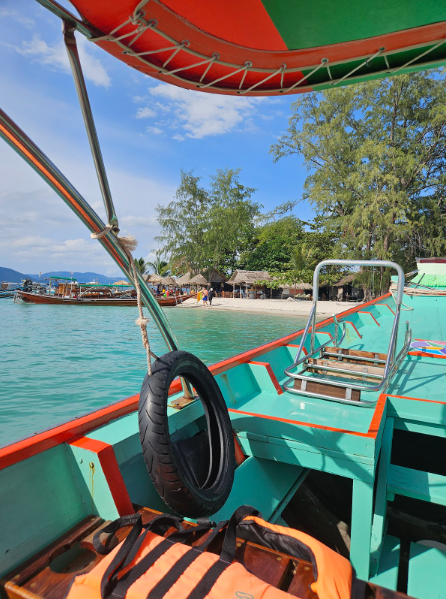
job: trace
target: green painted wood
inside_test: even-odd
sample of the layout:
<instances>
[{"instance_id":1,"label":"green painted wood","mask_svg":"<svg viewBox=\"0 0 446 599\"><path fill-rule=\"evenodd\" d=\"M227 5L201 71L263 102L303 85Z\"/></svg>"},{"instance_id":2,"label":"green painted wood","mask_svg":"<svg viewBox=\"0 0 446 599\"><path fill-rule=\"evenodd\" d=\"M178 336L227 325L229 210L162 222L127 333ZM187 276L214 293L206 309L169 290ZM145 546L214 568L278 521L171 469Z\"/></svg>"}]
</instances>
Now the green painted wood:
<instances>
[{"instance_id":1,"label":"green painted wood","mask_svg":"<svg viewBox=\"0 0 446 599\"><path fill-rule=\"evenodd\" d=\"M0 575L5 574L62 535L91 513L88 506L83 500L71 471L65 445L60 445L0 471Z\"/></svg>"},{"instance_id":2,"label":"green painted wood","mask_svg":"<svg viewBox=\"0 0 446 599\"><path fill-rule=\"evenodd\" d=\"M380 562L383 549L386 522L387 500L387 482L391 456L393 434L394 422L393 418L388 418L386 424L382 440L377 482L374 513L372 529L371 550L371 574L376 574Z\"/></svg>"},{"instance_id":3,"label":"green painted wood","mask_svg":"<svg viewBox=\"0 0 446 599\"><path fill-rule=\"evenodd\" d=\"M267 520L274 514L289 491L302 474L303 469L297 466L274 462L253 457L248 457L236 470L234 484L230 496L222 509L212 516L213 520L217 521L228 519L237 507L244 504L252 505L262 513L263 517Z\"/></svg>"},{"instance_id":4,"label":"green painted wood","mask_svg":"<svg viewBox=\"0 0 446 599\"><path fill-rule=\"evenodd\" d=\"M359 462L355 457L341 454L337 457L320 452L308 451L297 449L288 444L281 445L270 442L270 439L266 438L266 442L239 437L242 448L246 455L250 455L269 460L275 463L284 463L322 471L353 479L362 480L372 484L374 479L375 467L374 463L367 464Z\"/></svg>"},{"instance_id":5,"label":"green painted wood","mask_svg":"<svg viewBox=\"0 0 446 599\"><path fill-rule=\"evenodd\" d=\"M396 397L388 397L389 416L394 417L398 428L402 428L405 426L406 430L411 430L415 432L421 432L424 434L431 434L437 436L442 436L442 433L435 428L438 427L443 430L446 425L446 403L435 403L433 396L430 401L419 401ZM442 402L446 399L444 395ZM419 427L419 431L415 430ZM432 393L434 396L434 389Z\"/></svg>"},{"instance_id":6,"label":"green painted wood","mask_svg":"<svg viewBox=\"0 0 446 599\"><path fill-rule=\"evenodd\" d=\"M434 503L440 505L446 506L446 477L439 475L415 470L391 464L389 468L388 483L387 490L388 494L401 495Z\"/></svg>"},{"instance_id":7,"label":"green painted wood","mask_svg":"<svg viewBox=\"0 0 446 599\"><path fill-rule=\"evenodd\" d=\"M83 502L87 507L88 513L99 516L105 520L113 520L119 517L117 509L97 454L80 447L70 445L66 446L69 458L70 466Z\"/></svg>"},{"instance_id":8,"label":"green painted wood","mask_svg":"<svg viewBox=\"0 0 446 599\"><path fill-rule=\"evenodd\" d=\"M432 548L421 545L417 543L411 543L410 550L407 594L416 599L446 599L446 586L445 582L446 560L446 552L436 548Z\"/></svg>"},{"instance_id":9,"label":"green painted wood","mask_svg":"<svg viewBox=\"0 0 446 599\"><path fill-rule=\"evenodd\" d=\"M252 373L252 374L258 385L262 390L264 392L272 394L272 395L277 397L278 393L270 374L265 366L258 364L248 364L249 367Z\"/></svg>"},{"instance_id":10,"label":"green painted wood","mask_svg":"<svg viewBox=\"0 0 446 599\"><path fill-rule=\"evenodd\" d=\"M384 540L381 558L378 573L370 578L371 583L384 587L391 590L397 590L397 586L400 555L400 541L395 537L386 534Z\"/></svg>"},{"instance_id":11,"label":"green painted wood","mask_svg":"<svg viewBox=\"0 0 446 599\"><path fill-rule=\"evenodd\" d=\"M369 484L361 480L355 479L353 481L352 507L350 560L356 571L358 578L365 580L369 579L370 569L370 552L372 523L373 503L373 483Z\"/></svg>"},{"instance_id":12,"label":"green painted wood","mask_svg":"<svg viewBox=\"0 0 446 599\"><path fill-rule=\"evenodd\" d=\"M406 431L419 433L427 435L434 436L442 438L446 438L446 431L445 424L421 423L405 420L401 420L397 419L395 422L395 428Z\"/></svg>"}]
</instances>

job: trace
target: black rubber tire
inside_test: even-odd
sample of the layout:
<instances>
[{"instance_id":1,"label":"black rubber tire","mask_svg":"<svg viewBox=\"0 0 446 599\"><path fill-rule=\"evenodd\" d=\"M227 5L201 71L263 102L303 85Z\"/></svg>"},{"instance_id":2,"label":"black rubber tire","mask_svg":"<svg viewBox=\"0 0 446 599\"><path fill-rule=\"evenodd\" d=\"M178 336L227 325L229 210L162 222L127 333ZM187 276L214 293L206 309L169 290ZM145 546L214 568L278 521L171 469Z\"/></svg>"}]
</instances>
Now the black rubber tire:
<instances>
[{"instance_id":1,"label":"black rubber tire","mask_svg":"<svg viewBox=\"0 0 446 599\"><path fill-rule=\"evenodd\" d=\"M139 428L142 450L147 469L154 485L163 501L173 510L184 517L197 518L210 516L219 510L227 500L233 484L235 465L233 432L226 405L218 385L213 376L203 362L193 355L183 351L175 351L163 355L154 362L151 376L146 375L141 390L139 402ZM210 462L208 479L202 487L198 486L176 456L169 432L167 410L169 388L173 380L179 376L184 376L193 386L201 399L206 419L210 450L209 457Z\"/></svg>"}]
</instances>

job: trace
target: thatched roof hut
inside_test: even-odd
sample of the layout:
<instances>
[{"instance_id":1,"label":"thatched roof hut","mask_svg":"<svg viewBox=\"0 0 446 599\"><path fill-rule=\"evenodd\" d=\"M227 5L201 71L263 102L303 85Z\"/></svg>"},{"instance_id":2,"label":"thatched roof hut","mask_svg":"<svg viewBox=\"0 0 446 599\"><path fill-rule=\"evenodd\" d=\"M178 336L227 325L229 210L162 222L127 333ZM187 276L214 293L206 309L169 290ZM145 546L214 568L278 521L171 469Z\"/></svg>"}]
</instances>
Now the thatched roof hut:
<instances>
[{"instance_id":1,"label":"thatched roof hut","mask_svg":"<svg viewBox=\"0 0 446 599\"><path fill-rule=\"evenodd\" d=\"M161 282L162 278L160 275L153 273L154 274L147 275L145 278L146 282L149 283L153 284L157 284Z\"/></svg>"},{"instance_id":2,"label":"thatched roof hut","mask_svg":"<svg viewBox=\"0 0 446 599\"><path fill-rule=\"evenodd\" d=\"M128 286L131 284L128 281L124 280L120 280L113 283L113 285L118 286L124 286L124 285Z\"/></svg>"},{"instance_id":3,"label":"thatched roof hut","mask_svg":"<svg viewBox=\"0 0 446 599\"><path fill-rule=\"evenodd\" d=\"M282 288L285 289L287 288L292 289L311 290L313 289L313 285L309 284L301 281L292 285L283 285Z\"/></svg>"},{"instance_id":4,"label":"thatched roof hut","mask_svg":"<svg viewBox=\"0 0 446 599\"><path fill-rule=\"evenodd\" d=\"M192 273L190 271L188 272L177 279L177 284L180 286L185 285L189 283L192 277Z\"/></svg>"},{"instance_id":5,"label":"thatched roof hut","mask_svg":"<svg viewBox=\"0 0 446 599\"><path fill-rule=\"evenodd\" d=\"M161 278L160 283L167 286L177 286L177 281L170 276L166 276L166 277Z\"/></svg>"},{"instance_id":6,"label":"thatched roof hut","mask_svg":"<svg viewBox=\"0 0 446 599\"><path fill-rule=\"evenodd\" d=\"M203 275L199 273L200 274L195 275L189 282L190 284L201 285L208 285L208 282Z\"/></svg>"},{"instance_id":7,"label":"thatched roof hut","mask_svg":"<svg viewBox=\"0 0 446 599\"><path fill-rule=\"evenodd\" d=\"M205 279L206 278L209 282L210 284L215 283L224 283L226 280L226 276L219 272L215 270L208 270L204 272Z\"/></svg>"},{"instance_id":8,"label":"thatched roof hut","mask_svg":"<svg viewBox=\"0 0 446 599\"><path fill-rule=\"evenodd\" d=\"M227 282L229 284L233 286L238 285L254 285L262 281L271 281L272 278L267 271L256 271L236 270L231 277Z\"/></svg>"},{"instance_id":9,"label":"thatched roof hut","mask_svg":"<svg viewBox=\"0 0 446 599\"><path fill-rule=\"evenodd\" d=\"M350 283L352 283L357 276L357 274L351 274L344 277L339 281L338 282L333 284L334 287L341 287Z\"/></svg>"}]
</instances>

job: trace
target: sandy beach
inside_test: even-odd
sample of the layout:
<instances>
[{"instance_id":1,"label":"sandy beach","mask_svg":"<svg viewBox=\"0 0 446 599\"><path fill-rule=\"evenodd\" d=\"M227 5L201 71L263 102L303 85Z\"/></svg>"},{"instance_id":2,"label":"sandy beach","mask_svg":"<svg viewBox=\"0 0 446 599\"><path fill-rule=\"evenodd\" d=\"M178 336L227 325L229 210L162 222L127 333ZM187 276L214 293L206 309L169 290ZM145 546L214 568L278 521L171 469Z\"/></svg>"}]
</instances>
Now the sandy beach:
<instances>
[{"instance_id":1,"label":"sandy beach","mask_svg":"<svg viewBox=\"0 0 446 599\"><path fill-rule=\"evenodd\" d=\"M197 302L195 298L190 298L177 308L184 309L198 309L225 310L246 312L269 313L306 316L310 312L312 305L312 301L271 299L250 299L228 298L214 298L212 302L212 306L203 307L202 302ZM357 305L356 303L352 302L319 301L317 305L317 315L330 315L340 313Z\"/></svg>"}]
</instances>

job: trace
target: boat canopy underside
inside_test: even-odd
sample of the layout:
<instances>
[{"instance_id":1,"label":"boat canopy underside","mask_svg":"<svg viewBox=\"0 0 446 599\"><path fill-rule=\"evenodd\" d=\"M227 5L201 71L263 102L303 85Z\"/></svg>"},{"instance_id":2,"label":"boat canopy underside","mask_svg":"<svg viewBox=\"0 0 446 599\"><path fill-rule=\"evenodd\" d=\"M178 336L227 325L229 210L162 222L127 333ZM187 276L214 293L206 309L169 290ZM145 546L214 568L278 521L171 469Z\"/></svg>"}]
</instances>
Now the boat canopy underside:
<instances>
[{"instance_id":1,"label":"boat canopy underside","mask_svg":"<svg viewBox=\"0 0 446 599\"><path fill-rule=\"evenodd\" d=\"M446 62L446 7L434 1L387 2L380 0L372 6L363 0L354 3L344 0L335 4L320 0L311 3L283 0L279 3L272 0L219 0L206 10L200 3L178 0L137 1L131 0L111 3L106 0L72 0L83 19L78 27L89 39L130 66L152 77L178 86L201 91L237 95L277 95L327 89L335 86L385 77L400 73L441 66ZM51 0L38 0L49 8Z\"/></svg>"}]
</instances>

